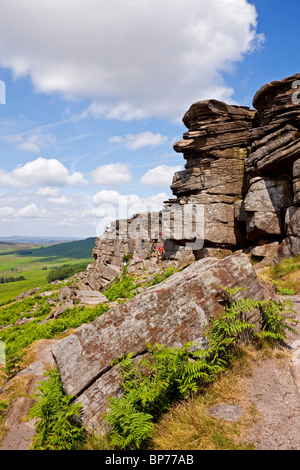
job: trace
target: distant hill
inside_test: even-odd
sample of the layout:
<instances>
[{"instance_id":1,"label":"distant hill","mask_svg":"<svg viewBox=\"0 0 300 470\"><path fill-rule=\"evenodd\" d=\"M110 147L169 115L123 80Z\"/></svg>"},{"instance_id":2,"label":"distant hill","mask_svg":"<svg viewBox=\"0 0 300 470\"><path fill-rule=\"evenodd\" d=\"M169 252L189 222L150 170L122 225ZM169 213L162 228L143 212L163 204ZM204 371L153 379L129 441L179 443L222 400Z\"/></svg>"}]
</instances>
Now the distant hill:
<instances>
[{"instance_id":1,"label":"distant hill","mask_svg":"<svg viewBox=\"0 0 300 470\"><path fill-rule=\"evenodd\" d=\"M5 241L0 240L0 253L3 253L1 252L8 254L9 251L9 253L13 253L17 250L27 250L32 248L36 246L37 245L26 243L21 243Z\"/></svg>"},{"instance_id":2,"label":"distant hill","mask_svg":"<svg viewBox=\"0 0 300 470\"><path fill-rule=\"evenodd\" d=\"M48 246L43 246L38 248L34 248L27 250L18 250L17 253L24 256L29 255L32 257L47 257L70 258L83 259L92 258L92 251L95 245L95 237L91 237L84 240L81 240L56 244Z\"/></svg>"},{"instance_id":3,"label":"distant hill","mask_svg":"<svg viewBox=\"0 0 300 470\"><path fill-rule=\"evenodd\" d=\"M41 245L49 245L69 242L81 240L81 239L74 237L76 238L64 237L46 237L48 236L43 237L37 236L38 237L32 236L33 237L27 236L12 236L8 237L0 237L0 243L4 242L11 243L18 243L34 245L40 246Z\"/></svg>"}]
</instances>

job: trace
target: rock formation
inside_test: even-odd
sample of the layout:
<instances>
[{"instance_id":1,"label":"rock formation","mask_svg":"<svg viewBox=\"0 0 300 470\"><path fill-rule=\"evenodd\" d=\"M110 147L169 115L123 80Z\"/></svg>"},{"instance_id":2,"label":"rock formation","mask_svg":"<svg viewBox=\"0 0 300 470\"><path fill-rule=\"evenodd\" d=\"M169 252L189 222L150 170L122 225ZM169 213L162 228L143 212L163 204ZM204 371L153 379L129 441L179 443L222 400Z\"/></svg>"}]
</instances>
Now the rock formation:
<instances>
[{"instance_id":1,"label":"rock formation","mask_svg":"<svg viewBox=\"0 0 300 470\"><path fill-rule=\"evenodd\" d=\"M254 96L253 105L257 110L249 136L250 153L245 162L245 175L249 182L249 188L244 203L244 209L246 213L247 237L248 241L257 241L264 239L282 241L291 230L289 226L298 204L298 188L300 148L300 108L294 99L295 89L294 84L300 77L300 73L280 81L274 81L263 86Z\"/></svg>"},{"instance_id":2,"label":"rock formation","mask_svg":"<svg viewBox=\"0 0 300 470\"><path fill-rule=\"evenodd\" d=\"M185 170L175 174L171 188L179 204L199 204L204 205L204 246L232 248L242 246L245 238L244 228L238 219L234 217L234 202L241 200L245 191L244 170L244 161L248 154L248 136L254 117L255 111L245 107L232 106L215 100L194 103L184 116L183 121L189 131L183 135L183 139L174 145L175 152L183 152L186 161Z\"/></svg>"},{"instance_id":3,"label":"rock formation","mask_svg":"<svg viewBox=\"0 0 300 470\"><path fill-rule=\"evenodd\" d=\"M175 197L166 202L161 212L138 214L129 219L115 221L97 241L93 253L95 260L86 272L84 283L94 290L103 289L121 273L125 260L130 262L133 271L136 267L155 270L154 254L163 246L163 260L176 266L209 256L222 258L240 249L276 243L280 244L274 262L299 252L298 209L300 205L300 106L295 97L295 87L300 77L300 73L282 80L266 84L256 93L253 102L254 110L244 106L234 106L215 100L200 101L192 104L182 119L188 130L174 146L175 152L182 152L186 161L185 170L175 173L171 188Z\"/></svg>"},{"instance_id":4,"label":"rock formation","mask_svg":"<svg viewBox=\"0 0 300 470\"><path fill-rule=\"evenodd\" d=\"M98 421L99 415L107 409L106 397L120 393L119 386L118 367L111 368L111 363L115 358L133 352L135 357L147 352L147 344L159 343L168 346L179 347L190 341L200 343L200 348L205 346L203 329L209 318L223 311L224 307L219 296L221 284L230 287L242 286L246 289L238 295L260 300L264 298L263 291L255 272L246 255L239 253L223 259L207 258L196 262L157 285L146 289L134 298L108 311L88 325L83 325L73 334L57 342L53 347L52 352L61 377L65 393L78 396L78 400L83 406L82 420L89 428ZM259 314L254 311L248 318L259 327Z\"/></svg>"},{"instance_id":5,"label":"rock formation","mask_svg":"<svg viewBox=\"0 0 300 470\"><path fill-rule=\"evenodd\" d=\"M119 368L110 364L116 357L133 352L136 359L144 354L148 344L160 343L169 346L180 346L187 342L197 342L204 347L203 327L211 315L216 315L224 308L218 298L219 285L234 287L239 286L247 288L243 295L257 300L264 298L264 291L245 252L273 263L300 252L300 106L294 98L296 80L300 79L298 74L283 80L266 84L256 94L253 101L254 109L231 105L215 100L201 101L193 104L184 116L183 121L188 130L174 146L175 152L182 152L186 161L185 169L174 175L172 187L174 198L167 201L160 212L138 214L131 218L113 222L97 240L93 253L95 260L87 269L81 281L82 289L76 299L92 298L92 302L98 303L100 293L119 276L126 262L128 272L142 271L155 272L163 266L188 266L158 285L145 289L134 298L109 310L90 324L81 326L75 333L57 342L52 350L66 394L76 395L83 407L82 420L87 427L96 426L102 413L107 410L107 396L117 396L121 393L118 376ZM254 311L252 321L259 323Z\"/></svg>"}]
</instances>

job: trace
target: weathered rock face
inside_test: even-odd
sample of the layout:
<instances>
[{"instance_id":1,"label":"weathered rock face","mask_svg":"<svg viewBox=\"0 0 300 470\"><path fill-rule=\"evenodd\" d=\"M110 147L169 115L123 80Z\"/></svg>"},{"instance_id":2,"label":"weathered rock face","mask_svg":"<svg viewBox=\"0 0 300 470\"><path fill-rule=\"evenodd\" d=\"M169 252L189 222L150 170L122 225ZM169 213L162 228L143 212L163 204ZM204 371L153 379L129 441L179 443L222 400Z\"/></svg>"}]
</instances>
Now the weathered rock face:
<instances>
[{"instance_id":1,"label":"weathered rock face","mask_svg":"<svg viewBox=\"0 0 300 470\"><path fill-rule=\"evenodd\" d=\"M294 99L295 89L295 82L300 79L300 73L282 80L269 83L263 86L256 94L253 100L253 105L257 110L249 136L250 153L245 162L245 177L250 178L249 189L244 201L244 209L246 213L247 239L255 241L261 238L276 239L280 241L287 235L291 216L299 202L300 160L300 107ZM280 252L289 253L287 247L291 241L290 237ZM290 248L290 253L295 252L295 243L293 243L294 249Z\"/></svg>"},{"instance_id":2,"label":"weathered rock face","mask_svg":"<svg viewBox=\"0 0 300 470\"><path fill-rule=\"evenodd\" d=\"M53 347L52 352L61 377L65 393L78 396L78 400L84 405L83 416L87 417L88 421L105 408L105 398L119 392L119 384L115 368L111 369L111 362L117 357L133 352L136 357L146 352L147 344L159 343L168 346L181 346L190 340L204 346L203 328L211 315L217 315L223 308L218 295L220 285L245 287L245 291L241 292L240 296L247 296L256 299L263 299L263 292L255 272L246 255L236 254L223 259L208 258L198 261L159 284L147 289L129 301L108 311L91 323L80 328L73 334L57 342ZM252 322L258 322L257 312L253 312Z\"/></svg>"},{"instance_id":3,"label":"weathered rock face","mask_svg":"<svg viewBox=\"0 0 300 470\"><path fill-rule=\"evenodd\" d=\"M280 177L271 179L267 178L256 177L251 179L248 192L244 200L244 210L247 214L247 240L257 240L265 237L270 238L281 236L283 229L283 220L286 209L291 205L292 201L289 178Z\"/></svg>"},{"instance_id":4,"label":"weathered rock face","mask_svg":"<svg viewBox=\"0 0 300 470\"><path fill-rule=\"evenodd\" d=\"M245 107L232 106L216 100L208 100L194 103L184 116L183 122L190 130L183 135L183 139L174 145L174 151L183 152L186 160L185 170L175 174L171 188L174 194L182 204L204 204L204 244L222 247L230 247L242 245L244 238L244 232L239 220L234 218L234 203L241 199L245 190L244 171L244 161L248 154L248 136L252 123L255 111Z\"/></svg>"},{"instance_id":5,"label":"weathered rock face","mask_svg":"<svg viewBox=\"0 0 300 470\"><path fill-rule=\"evenodd\" d=\"M223 250L223 254L252 245L277 241L281 243L287 236L292 217L300 203L300 106L295 99L295 85L300 78L300 73L282 80L266 84L257 92L253 100L254 109L231 105L215 100L200 101L193 104L183 117L183 122L188 129L174 146L175 152L182 152L186 161L185 170L175 173L171 188L175 197L166 202L162 212L139 214L131 219L117 221L97 240L94 252L95 261L87 270L84 282L93 289L105 288L122 271L124 255L131 254L134 259L150 259L153 253L153 248L164 247L163 260L178 262L188 262L194 257L198 259L208 256L216 250ZM282 253L295 253L298 235L294 235L286 243ZM187 214L192 211L196 214L192 218ZM132 237L131 226L136 237ZM138 235L136 225L140 226Z\"/></svg>"},{"instance_id":6,"label":"weathered rock face","mask_svg":"<svg viewBox=\"0 0 300 470\"><path fill-rule=\"evenodd\" d=\"M293 98L295 91L294 83L300 79L300 73L279 81L274 81L264 85L255 95L253 101L253 105L257 111L255 118L253 127L249 134L249 142L251 146L251 152L245 163L245 169L247 173L252 176L258 176L285 173L292 170L293 164L300 157L300 108Z\"/></svg>"},{"instance_id":7,"label":"weathered rock face","mask_svg":"<svg viewBox=\"0 0 300 470\"><path fill-rule=\"evenodd\" d=\"M296 208L295 207L295 211L287 227L286 237L279 246L277 254L273 258L272 264L275 264L281 261L282 259L294 256L300 254L300 207Z\"/></svg>"},{"instance_id":8,"label":"weathered rock face","mask_svg":"<svg viewBox=\"0 0 300 470\"><path fill-rule=\"evenodd\" d=\"M97 238L93 254L95 261L87 268L83 281L94 290L105 289L109 283L113 282L116 277L120 275L126 263L128 269L127 273L132 273L136 270L143 270L154 273L160 270L159 262L164 259L168 266L179 266L194 260L192 249L185 247L186 243L180 245L175 241L189 238L188 232L190 225L185 227L184 222L180 220L178 235L175 234L173 228L174 224L173 215L175 205L170 211L167 207L159 212L148 212L136 215L129 219L113 221L101 237Z\"/></svg>"}]
</instances>

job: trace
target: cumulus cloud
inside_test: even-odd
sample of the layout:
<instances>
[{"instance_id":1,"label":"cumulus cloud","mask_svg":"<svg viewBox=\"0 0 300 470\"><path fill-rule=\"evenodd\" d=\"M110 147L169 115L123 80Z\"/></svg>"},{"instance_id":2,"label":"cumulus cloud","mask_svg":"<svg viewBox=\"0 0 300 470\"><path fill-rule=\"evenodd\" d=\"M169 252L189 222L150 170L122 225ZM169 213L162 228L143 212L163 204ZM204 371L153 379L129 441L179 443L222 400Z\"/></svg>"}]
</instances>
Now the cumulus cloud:
<instances>
[{"instance_id":1,"label":"cumulus cloud","mask_svg":"<svg viewBox=\"0 0 300 470\"><path fill-rule=\"evenodd\" d=\"M126 219L131 217L135 214L146 212L154 212L158 211L163 207L163 203L168 199L168 195L164 192L148 197L142 198L135 194L124 195L116 191L112 191L102 190L93 197L92 201L96 207L88 213L94 215L98 219L97 228L97 236L99 236L103 233L105 229L112 221L120 219Z\"/></svg>"},{"instance_id":2,"label":"cumulus cloud","mask_svg":"<svg viewBox=\"0 0 300 470\"><path fill-rule=\"evenodd\" d=\"M96 168L92 173L92 178L95 183L105 185L116 186L129 183L132 177L128 165L120 163L110 163L112 164L103 165Z\"/></svg>"},{"instance_id":3,"label":"cumulus cloud","mask_svg":"<svg viewBox=\"0 0 300 470\"><path fill-rule=\"evenodd\" d=\"M160 187L169 187L171 186L174 173L182 170L182 166L176 166L161 165L149 170L143 175L141 179L141 183L151 186Z\"/></svg>"},{"instance_id":4,"label":"cumulus cloud","mask_svg":"<svg viewBox=\"0 0 300 470\"><path fill-rule=\"evenodd\" d=\"M94 204L99 205L111 204L112 206L125 205L132 205L139 204L141 200L139 196L134 194L130 195L121 195L119 192L115 191L102 190L95 195L92 200Z\"/></svg>"},{"instance_id":5,"label":"cumulus cloud","mask_svg":"<svg viewBox=\"0 0 300 470\"><path fill-rule=\"evenodd\" d=\"M167 142L169 137L163 136L159 133L155 133L148 131L143 132L136 134L128 134L123 137L121 136L114 136L109 139L110 142L119 143L124 144L127 148L131 150L135 150L146 146L155 147L163 144Z\"/></svg>"},{"instance_id":6,"label":"cumulus cloud","mask_svg":"<svg viewBox=\"0 0 300 470\"><path fill-rule=\"evenodd\" d=\"M46 198L51 197L56 198L54 197L59 197L59 193L60 194L58 189L53 187L41 187L40 189L39 187L35 193L37 196L46 197Z\"/></svg>"},{"instance_id":7,"label":"cumulus cloud","mask_svg":"<svg viewBox=\"0 0 300 470\"><path fill-rule=\"evenodd\" d=\"M0 186L10 186L16 188L21 188L38 185L57 186L74 186L86 184L86 181L80 172L76 172L70 173L69 171L62 163L55 159L47 159L39 157L35 160L26 163L17 167L11 172L5 172L4 170L0 170Z\"/></svg>"},{"instance_id":8,"label":"cumulus cloud","mask_svg":"<svg viewBox=\"0 0 300 470\"><path fill-rule=\"evenodd\" d=\"M27 217L31 218L33 217L37 217L41 215L41 211L40 210L35 203L31 203L21 208L18 212L18 216L23 217Z\"/></svg>"},{"instance_id":9,"label":"cumulus cloud","mask_svg":"<svg viewBox=\"0 0 300 470\"><path fill-rule=\"evenodd\" d=\"M15 77L29 77L37 91L47 93L57 92L68 98L87 98L93 100L81 117L93 116L126 120L150 116L168 117L181 119L188 106L197 100L206 98L229 99L233 92L223 81L221 72L230 70L231 65L242 60L245 54L253 52L258 43L262 41L262 36L257 34L257 14L254 6L247 0L152 0L134 0L127 2L116 0L112 3L102 0L55 0L44 2L37 0L2 0L0 23L0 65L10 69Z\"/></svg>"}]
</instances>

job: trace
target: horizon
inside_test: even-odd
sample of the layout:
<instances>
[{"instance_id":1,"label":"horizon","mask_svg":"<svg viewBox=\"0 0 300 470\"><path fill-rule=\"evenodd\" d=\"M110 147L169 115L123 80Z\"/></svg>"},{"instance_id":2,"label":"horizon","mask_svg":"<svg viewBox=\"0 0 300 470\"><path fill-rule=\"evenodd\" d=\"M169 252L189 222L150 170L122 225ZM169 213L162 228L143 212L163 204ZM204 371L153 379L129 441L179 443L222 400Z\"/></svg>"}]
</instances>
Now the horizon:
<instances>
[{"instance_id":1,"label":"horizon","mask_svg":"<svg viewBox=\"0 0 300 470\"><path fill-rule=\"evenodd\" d=\"M266 83L297 74L298 21L300 6L296 0L273 0L271 10L269 0L200 0L174 1L140 0L127 5L120 0L112 6L103 1L89 0L85 3L54 0L44 5L36 0L27 0L26 5L14 0L3 0L1 5L0 36L0 237L17 237L16 232L25 237L83 239L100 236L112 220L131 217L135 213L160 210L164 201L173 197L170 187L174 173L185 168L183 155L174 151L173 146L186 130L182 120L185 113L196 100L217 99L232 104L251 107L254 94Z\"/></svg>"}]
</instances>

